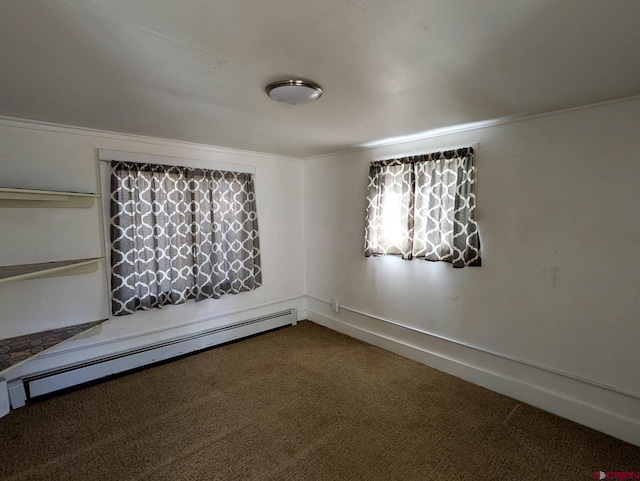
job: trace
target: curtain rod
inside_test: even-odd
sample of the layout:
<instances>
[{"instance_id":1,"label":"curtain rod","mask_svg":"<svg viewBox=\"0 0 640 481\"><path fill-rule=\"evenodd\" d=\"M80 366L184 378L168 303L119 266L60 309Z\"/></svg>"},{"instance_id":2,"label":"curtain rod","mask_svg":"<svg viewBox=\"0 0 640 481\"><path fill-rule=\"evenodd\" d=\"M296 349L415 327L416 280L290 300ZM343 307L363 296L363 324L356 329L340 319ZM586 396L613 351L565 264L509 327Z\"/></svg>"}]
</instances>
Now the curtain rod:
<instances>
[{"instance_id":1,"label":"curtain rod","mask_svg":"<svg viewBox=\"0 0 640 481\"><path fill-rule=\"evenodd\" d=\"M129 161L111 160L103 159L99 159L99 163L110 164L113 162L120 162L141 163L139 164L146 163L156 165L170 165L173 167L191 168L195 169L208 170L213 170L223 172L229 172L250 174L251 176L255 176L255 169L251 170L247 169L239 169L236 167L228 167L224 168L219 166L205 167L196 167L185 165L163 164L151 162Z\"/></svg>"},{"instance_id":2,"label":"curtain rod","mask_svg":"<svg viewBox=\"0 0 640 481\"><path fill-rule=\"evenodd\" d=\"M385 156L381 158L377 158L373 160L373 162L391 160L396 160L409 157L414 157L425 156L430 154L453 151L468 148L472 148L477 160L479 147L480 143L476 141L471 143L461 144L453 146L437 148L438 149L427 149L426 152L423 150L418 152L410 151L401 154L397 154L392 157Z\"/></svg>"},{"instance_id":3,"label":"curtain rod","mask_svg":"<svg viewBox=\"0 0 640 481\"><path fill-rule=\"evenodd\" d=\"M114 161L119 161L137 163L144 163L206 169L254 174L256 173L256 169L255 165L250 165L199 159L193 159L132 152L103 149L98 149L98 160L105 164L109 164Z\"/></svg>"}]
</instances>

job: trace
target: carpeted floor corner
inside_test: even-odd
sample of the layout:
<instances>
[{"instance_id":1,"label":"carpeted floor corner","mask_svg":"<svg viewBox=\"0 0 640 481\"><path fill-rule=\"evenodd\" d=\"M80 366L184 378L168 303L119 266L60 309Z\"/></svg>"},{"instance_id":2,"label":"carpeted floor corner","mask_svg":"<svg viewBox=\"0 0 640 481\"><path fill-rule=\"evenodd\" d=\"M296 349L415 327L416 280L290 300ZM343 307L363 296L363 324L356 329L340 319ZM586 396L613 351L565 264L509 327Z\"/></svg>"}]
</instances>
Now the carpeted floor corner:
<instances>
[{"instance_id":1,"label":"carpeted floor corner","mask_svg":"<svg viewBox=\"0 0 640 481\"><path fill-rule=\"evenodd\" d=\"M0 479L14 481L241 480L550 480L588 480L597 470L640 471L639 448L307 321L285 328L117 378L21 408L0 420Z\"/></svg>"}]
</instances>

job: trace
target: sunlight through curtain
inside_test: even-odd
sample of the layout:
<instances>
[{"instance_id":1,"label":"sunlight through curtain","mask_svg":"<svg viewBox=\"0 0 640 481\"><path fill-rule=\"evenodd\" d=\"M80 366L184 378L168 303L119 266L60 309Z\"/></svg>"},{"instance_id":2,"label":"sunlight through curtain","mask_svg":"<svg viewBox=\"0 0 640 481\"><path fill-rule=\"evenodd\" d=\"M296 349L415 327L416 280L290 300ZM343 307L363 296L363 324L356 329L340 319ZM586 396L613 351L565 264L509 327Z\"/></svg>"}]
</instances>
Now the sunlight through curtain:
<instances>
[{"instance_id":1,"label":"sunlight through curtain","mask_svg":"<svg viewBox=\"0 0 640 481\"><path fill-rule=\"evenodd\" d=\"M404 259L421 258L431 261L451 262L455 268L481 265L480 244L478 228L475 218L476 201L475 190L475 156L472 147L404 158L372 162L370 166L367 204L364 256L399 255Z\"/></svg>"}]
</instances>

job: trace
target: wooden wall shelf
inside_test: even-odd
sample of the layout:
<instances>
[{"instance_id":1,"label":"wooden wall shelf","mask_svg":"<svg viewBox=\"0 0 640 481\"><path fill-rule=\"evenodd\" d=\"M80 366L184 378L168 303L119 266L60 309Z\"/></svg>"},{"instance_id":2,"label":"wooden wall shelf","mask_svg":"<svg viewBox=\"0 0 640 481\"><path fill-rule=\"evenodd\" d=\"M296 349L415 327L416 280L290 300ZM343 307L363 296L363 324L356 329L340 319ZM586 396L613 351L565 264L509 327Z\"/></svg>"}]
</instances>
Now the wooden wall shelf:
<instances>
[{"instance_id":1,"label":"wooden wall shelf","mask_svg":"<svg viewBox=\"0 0 640 481\"><path fill-rule=\"evenodd\" d=\"M67 192L52 191L9 188L0 188L0 208L87 208L92 207L96 198L100 198L98 194L87 193Z\"/></svg>"},{"instance_id":2,"label":"wooden wall shelf","mask_svg":"<svg viewBox=\"0 0 640 481\"><path fill-rule=\"evenodd\" d=\"M0 283L18 281L36 278L40 278L96 272L99 262L105 259L102 257L99 258L91 258L30 264L9 266L0 266Z\"/></svg>"},{"instance_id":3,"label":"wooden wall shelf","mask_svg":"<svg viewBox=\"0 0 640 481\"><path fill-rule=\"evenodd\" d=\"M65 341L85 335L97 333L95 332L106 319L36 333L0 340L0 375L16 367L26 361Z\"/></svg>"}]
</instances>

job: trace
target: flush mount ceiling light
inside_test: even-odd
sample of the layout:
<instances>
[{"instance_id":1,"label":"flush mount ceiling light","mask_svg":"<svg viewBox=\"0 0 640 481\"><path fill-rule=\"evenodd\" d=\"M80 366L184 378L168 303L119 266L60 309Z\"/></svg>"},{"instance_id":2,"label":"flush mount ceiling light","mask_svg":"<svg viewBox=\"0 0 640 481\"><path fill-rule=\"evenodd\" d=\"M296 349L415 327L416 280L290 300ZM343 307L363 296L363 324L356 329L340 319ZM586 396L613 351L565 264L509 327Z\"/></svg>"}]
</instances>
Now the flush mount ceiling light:
<instances>
[{"instance_id":1,"label":"flush mount ceiling light","mask_svg":"<svg viewBox=\"0 0 640 481\"><path fill-rule=\"evenodd\" d=\"M319 85L309 81L301 80L282 80L272 83L266 87L266 92L272 99L294 105L305 104L319 99L323 92Z\"/></svg>"}]
</instances>

